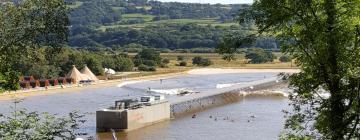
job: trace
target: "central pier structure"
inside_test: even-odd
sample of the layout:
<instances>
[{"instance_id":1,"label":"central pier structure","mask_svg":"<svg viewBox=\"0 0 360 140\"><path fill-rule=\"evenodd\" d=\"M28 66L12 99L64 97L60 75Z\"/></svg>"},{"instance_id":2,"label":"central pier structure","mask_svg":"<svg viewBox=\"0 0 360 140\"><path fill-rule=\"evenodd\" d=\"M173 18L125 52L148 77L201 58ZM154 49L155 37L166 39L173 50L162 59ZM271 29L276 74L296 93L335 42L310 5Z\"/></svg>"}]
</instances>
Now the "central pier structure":
<instances>
[{"instance_id":1,"label":"central pier structure","mask_svg":"<svg viewBox=\"0 0 360 140\"><path fill-rule=\"evenodd\" d=\"M179 116L183 114L191 113L208 108L241 100L245 96L249 95L249 91L260 90L269 87L273 86L280 83L276 77L271 78L238 84L237 85L225 88L217 89L204 93L195 93L177 97L166 100L159 95L158 94L159 98L153 100L151 96L147 97L141 97L147 100L144 102L142 98L140 103L139 101L127 100L117 101L114 107L97 111L96 116L97 131L106 131L113 130L128 131L136 129L143 127L172 118Z\"/></svg>"}]
</instances>

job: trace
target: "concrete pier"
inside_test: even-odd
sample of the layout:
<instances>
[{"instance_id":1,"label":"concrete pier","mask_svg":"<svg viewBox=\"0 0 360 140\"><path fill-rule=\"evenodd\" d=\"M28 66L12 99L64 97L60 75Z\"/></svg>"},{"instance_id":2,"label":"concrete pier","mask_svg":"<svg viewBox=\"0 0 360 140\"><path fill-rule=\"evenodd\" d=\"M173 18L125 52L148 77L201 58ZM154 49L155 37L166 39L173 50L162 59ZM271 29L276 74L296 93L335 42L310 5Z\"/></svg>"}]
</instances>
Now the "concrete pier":
<instances>
[{"instance_id":1,"label":"concrete pier","mask_svg":"<svg viewBox=\"0 0 360 140\"><path fill-rule=\"evenodd\" d=\"M192 94L187 96L183 96L178 98L174 98L170 99L171 107L171 117L175 117L179 115L184 114L195 112L201 110L215 106L217 106L223 104L234 102L241 100L244 96L247 96L247 94L243 94L239 92L244 91L248 91L259 90L279 84L280 84L280 82L277 77L271 77L273 78L268 78L261 80L249 82L226 88L216 89L212 91L205 93L200 93Z\"/></svg>"},{"instance_id":2,"label":"concrete pier","mask_svg":"<svg viewBox=\"0 0 360 140\"><path fill-rule=\"evenodd\" d=\"M215 89L209 92L203 93L194 93L189 95L181 96L174 98L170 98L169 101L165 101L134 109L120 109L122 110L112 109L114 110L109 109L101 110L96 112L96 121L97 131L104 131L115 130L128 131L136 129L159 122L178 116L184 114L194 112L211 107L238 101L248 94L239 92L244 91L249 91L254 90L261 89L275 85L279 83L277 78L274 77L261 80L249 82L232 86L227 88Z\"/></svg>"},{"instance_id":3,"label":"concrete pier","mask_svg":"<svg viewBox=\"0 0 360 140\"><path fill-rule=\"evenodd\" d=\"M170 119L170 103L167 101L155 104L153 104L150 106L145 106L141 108L136 109L114 110L101 110L96 112L96 123L97 131L100 132L104 132L112 130L121 131L130 131L136 129L156 123L166 120Z\"/></svg>"}]
</instances>

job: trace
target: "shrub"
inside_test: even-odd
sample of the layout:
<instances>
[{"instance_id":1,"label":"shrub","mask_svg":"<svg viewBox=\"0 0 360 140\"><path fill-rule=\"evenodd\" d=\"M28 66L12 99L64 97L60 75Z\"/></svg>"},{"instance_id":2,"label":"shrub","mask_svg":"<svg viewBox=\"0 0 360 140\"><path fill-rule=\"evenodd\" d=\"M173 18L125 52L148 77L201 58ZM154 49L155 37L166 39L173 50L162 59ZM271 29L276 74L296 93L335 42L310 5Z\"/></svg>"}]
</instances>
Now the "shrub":
<instances>
[{"instance_id":1,"label":"shrub","mask_svg":"<svg viewBox=\"0 0 360 140\"><path fill-rule=\"evenodd\" d=\"M201 62L203 58L199 56L197 56L192 59L192 64L195 65L199 65Z\"/></svg>"},{"instance_id":2,"label":"shrub","mask_svg":"<svg viewBox=\"0 0 360 140\"><path fill-rule=\"evenodd\" d=\"M54 115L47 113L29 112L24 109L19 109L21 110L16 110L10 113L10 115L0 115L0 132L2 132L0 135L0 139L11 140L18 140L23 139L36 140L59 139L74 139L78 136L82 136L83 133L79 132L79 128L86 121L82 119L83 115L80 115L76 112L71 112L68 117L58 117Z\"/></svg>"},{"instance_id":3,"label":"shrub","mask_svg":"<svg viewBox=\"0 0 360 140\"><path fill-rule=\"evenodd\" d=\"M202 59L201 64L200 62L199 66L209 66L213 64L213 62L209 59Z\"/></svg>"},{"instance_id":4,"label":"shrub","mask_svg":"<svg viewBox=\"0 0 360 140\"><path fill-rule=\"evenodd\" d=\"M248 62L255 64L265 63L269 62L273 62L274 59L276 59L276 57L273 53L269 51L265 51L264 49L258 48L250 48L252 49L248 49L246 52L245 58L251 60Z\"/></svg>"},{"instance_id":5,"label":"shrub","mask_svg":"<svg viewBox=\"0 0 360 140\"><path fill-rule=\"evenodd\" d=\"M206 59L199 56L197 56L193 58L192 61L193 65L204 66L209 66L213 64L213 62L209 59L206 58Z\"/></svg>"},{"instance_id":6,"label":"shrub","mask_svg":"<svg viewBox=\"0 0 360 140\"><path fill-rule=\"evenodd\" d=\"M170 62L170 60L166 58L165 57L162 61L163 64L169 64Z\"/></svg>"},{"instance_id":7,"label":"shrub","mask_svg":"<svg viewBox=\"0 0 360 140\"><path fill-rule=\"evenodd\" d=\"M182 60L179 64L179 66L187 66L187 62L183 61Z\"/></svg>"},{"instance_id":8,"label":"shrub","mask_svg":"<svg viewBox=\"0 0 360 140\"><path fill-rule=\"evenodd\" d=\"M157 66L157 63L155 61L151 60L144 60L143 63L144 65L149 66Z\"/></svg>"},{"instance_id":9,"label":"shrub","mask_svg":"<svg viewBox=\"0 0 360 140\"><path fill-rule=\"evenodd\" d=\"M148 66L148 71L156 71L156 67L152 66L150 66L149 68Z\"/></svg>"},{"instance_id":10,"label":"shrub","mask_svg":"<svg viewBox=\"0 0 360 140\"><path fill-rule=\"evenodd\" d=\"M163 63L159 65L159 67L163 68L167 68L169 67L165 64Z\"/></svg>"},{"instance_id":11,"label":"shrub","mask_svg":"<svg viewBox=\"0 0 360 140\"><path fill-rule=\"evenodd\" d=\"M161 60L160 53L153 49L144 49L136 55L134 59L134 62L136 66L139 66L141 64L145 64L145 61L149 61L150 61L150 60L155 62L155 64L160 64L161 62ZM150 62L146 62L148 63Z\"/></svg>"},{"instance_id":12,"label":"shrub","mask_svg":"<svg viewBox=\"0 0 360 140\"><path fill-rule=\"evenodd\" d=\"M143 64L142 64L138 66L138 70L143 71L148 71L149 69L149 67Z\"/></svg>"},{"instance_id":13,"label":"shrub","mask_svg":"<svg viewBox=\"0 0 360 140\"><path fill-rule=\"evenodd\" d=\"M285 55L283 56L282 56L278 59L282 62L288 62L292 61L292 60L291 56Z\"/></svg>"},{"instance_id":14,"label":"shrub","mask_svg":"<svg viewBox=\"0 0 360 140\"><path fill-rule=\"evenodd\" d=\"M177 61L184 61L185 59L185 57L183 56L177 56Z\"/></svg>"}]
</instances>

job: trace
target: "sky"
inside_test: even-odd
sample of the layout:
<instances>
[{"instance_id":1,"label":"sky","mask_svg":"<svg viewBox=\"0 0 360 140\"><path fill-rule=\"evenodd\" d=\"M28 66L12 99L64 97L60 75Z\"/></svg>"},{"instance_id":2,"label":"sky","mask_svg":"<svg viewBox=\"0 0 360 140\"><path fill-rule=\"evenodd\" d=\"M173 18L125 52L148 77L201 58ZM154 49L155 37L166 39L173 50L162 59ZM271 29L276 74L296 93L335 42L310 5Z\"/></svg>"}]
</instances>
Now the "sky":
<instances>
[{"instance_id":1,"label":"sky","mask_svg":"<svg viewBox=\"0 0 360 140\"><path fill-rule=\"evenodd\" d=\"M184 2L199 3L209 3L214 4L218 3L225 4L231 4L246 3L251 3L254 1L252 0L160 0L158 1L167 2L175 2L173 1L180 2Z\"/></svg>"}]
</instances>

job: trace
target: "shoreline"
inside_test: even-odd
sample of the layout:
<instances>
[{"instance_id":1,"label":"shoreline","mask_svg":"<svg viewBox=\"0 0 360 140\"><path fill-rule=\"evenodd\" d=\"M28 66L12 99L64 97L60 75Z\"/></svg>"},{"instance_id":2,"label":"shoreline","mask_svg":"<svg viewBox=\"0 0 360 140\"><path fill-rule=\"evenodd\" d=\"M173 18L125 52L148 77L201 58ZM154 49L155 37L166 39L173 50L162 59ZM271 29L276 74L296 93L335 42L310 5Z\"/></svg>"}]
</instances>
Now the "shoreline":
<instances>
[{"instance_id":1,"label":"shoreline","mask_svg":"<svg viewBox=\"0 0 360 140\"><path fill-rule=\"evenodd\" d=\"M115 80L103 81L89 85L81 86L72 85L71 87L63 88L51 88L46 90L44 89L38 89L27 91L12 91L9 93L4 93L0 95L0 101L5 100L21 99L34 96L50 95L55 94L73 94L68 92L78 91L86 89L92 89L109 87L116 86L120 87L125 85L130 84L152 80L173 78L174 77L188 75L202 75L219 74L242 73L282 73L280 72L289 73L295 73L300 71L297 69L242 69L222 68L201 68L197 69L193 69L188 71L183 72L173 73L154 75L139 77L131 78L123 80Z\"/></svg>"},{"instance_id":2,"label":"shoreline","mask_svg":"<svg viewBox=\"0 0 360 140\"><path fill-rule=\"evenodd\" d=\"M181 72L177 73L161 74L140 77L130 78L123 80L116 80L102 81L97 83L93 83L89 85L83 85L81 86L73 85L69 87L63 88L52 88L45 90L47 89L36 89L24 91L23 90L13 91L7 92L0 94L0 101L8 100L21 99L29 97L38 96L48 95L59 94L76 94L74 93L68 93L70 92L79 91L87 89L93 89L111 87L116 86L120 86L120 87L125 85L130 84L147 81L160 79L163 78L167 79L179 76L182 76L188 74L185 72Z\"/></svg>"}]
</instances>

